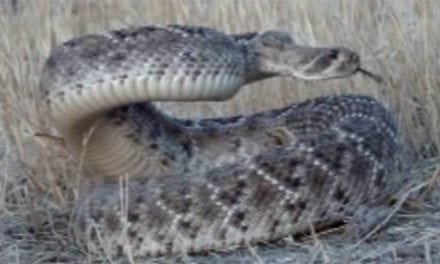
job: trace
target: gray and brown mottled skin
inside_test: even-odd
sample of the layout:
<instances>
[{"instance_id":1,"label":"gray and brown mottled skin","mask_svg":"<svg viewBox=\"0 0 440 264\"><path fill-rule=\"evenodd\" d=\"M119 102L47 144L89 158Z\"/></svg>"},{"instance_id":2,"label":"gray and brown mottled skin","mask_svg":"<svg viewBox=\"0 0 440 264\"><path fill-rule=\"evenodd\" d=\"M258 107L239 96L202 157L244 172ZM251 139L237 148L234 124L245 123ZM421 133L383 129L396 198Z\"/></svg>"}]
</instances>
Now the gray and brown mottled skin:
<instances>
[{"instance_id":1,"label":"gray and brown mottled skin","mask_svg":"<svg viewBox=\"0 0 440 264\"><path fill-rule=\"evenodd\" d=\"M77 202L73 224L77 239L86 243L92 252L103 248L108 255L152 256L228 248L239 245L274 239L306 230L312 225L324 226L349 217L361 206L372 208L379 206L390 197L401 184L397 171L401 145L393 117L377 100L366 96L354 95L323 97L250 116L197 120L178 120L162 113L146 100L224 100L234 95L241 85L265 78L282 75L308 79L323 79L348 76L360 70L359 56L344 48L316 48L296 45L288 34L277 31L228 35L209 28L181 26L147 27L112 32L106 35L93 35L75 39L65 43L53 51L43 71L42 88L54 126L60 131L73 153L85 153L85 161L109 181L88 191ZM111 179L128 175L132 180L123 189ZM84 135L90 130L85 147L82 143Z\"/></svg>"}]
</instances>

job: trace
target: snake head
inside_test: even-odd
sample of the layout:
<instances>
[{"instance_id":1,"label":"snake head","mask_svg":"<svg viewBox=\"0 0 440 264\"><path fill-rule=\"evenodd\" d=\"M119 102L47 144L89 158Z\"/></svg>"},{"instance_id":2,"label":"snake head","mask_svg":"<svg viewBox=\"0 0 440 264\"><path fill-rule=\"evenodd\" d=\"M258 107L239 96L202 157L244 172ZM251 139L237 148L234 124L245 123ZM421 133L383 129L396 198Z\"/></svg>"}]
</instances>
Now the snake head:
<instances>
[{"instance_id":1,"label":"snake head","mask_svg":"<svg viewBox=\"0 0 440 264\"><path fill-rule=\"evenodd\" d=\"M360 56L355 52L343 47L318 48L312 47L299 46L286 51L285 52L291 56L286 56L287 61L291 67L287 72L288 74L302 79L311 80L338 78L345 77L354 74L360 67Z\"/></svg>"},{"instance_id":2,"label":"snake head","mask_svg":"<svg viewBox=\"0 0 440 264\"><path fill-rule=\"evenodd\" d=\"M317 80L346 77L356 73L360 72L376 80L381 78L361 68L360 55L356 52L344 47L317 47L297 45L288 33L277 31L268 31L258 36L253 43L259 59L258 63L260 72L264 74L287 76L308 80Z\"/></svg>"}]
</instances>

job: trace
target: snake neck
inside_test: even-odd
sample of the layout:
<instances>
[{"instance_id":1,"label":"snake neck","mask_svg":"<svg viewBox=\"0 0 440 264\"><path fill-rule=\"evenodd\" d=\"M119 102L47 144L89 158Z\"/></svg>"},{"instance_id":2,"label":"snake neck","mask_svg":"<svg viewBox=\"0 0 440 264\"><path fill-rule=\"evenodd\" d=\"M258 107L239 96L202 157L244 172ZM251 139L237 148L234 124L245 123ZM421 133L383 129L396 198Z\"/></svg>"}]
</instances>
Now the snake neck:
<instances>
[{"instance_id":1,"label":"snake neck","mask_svg":"<svg viewBox=\"0 0 440 264\"><path fill-rule=\"evenodd\" d=\"M246 33L244 34L232 35L237 44L242 55L244 62L244 84L249 84L257 81L274 77L280 74L274 71L268 67L265 59L261 55L253 41L258 35L257 33Z\"/></svg>"},{"instance_id":2,"label":"snake neck","mask_svg":"<svg viewBox=\"0 0 440 264\"><path fill-rule=\"evenodd\" d=\"M259 44L252 41L240 42L239 40L240 49L245 62L244 74L244 84L249 84L254 82L279 76L295 77L299 75L300 70L293 66L297 63L298 65L296 53L302 48L292 44L287 51L283 52L269 48L265 48L259 47Z\"/></svg>"}]
</instances>

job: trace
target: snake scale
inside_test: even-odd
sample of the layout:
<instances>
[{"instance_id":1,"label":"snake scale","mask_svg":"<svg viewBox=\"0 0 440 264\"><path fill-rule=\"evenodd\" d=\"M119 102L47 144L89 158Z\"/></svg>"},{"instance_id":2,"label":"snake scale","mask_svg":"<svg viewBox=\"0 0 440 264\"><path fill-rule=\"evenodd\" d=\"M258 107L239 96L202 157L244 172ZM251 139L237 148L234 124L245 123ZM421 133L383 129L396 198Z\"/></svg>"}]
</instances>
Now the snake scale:
<instances>
[{"instance_id":1,"label":"snake scale","mask_svg":"<svg viewBox=\"0 0 440 264\"><path fill-rule=\"evenodd\" d=\"M61 134L69 150L76 155L83 155L87 165L106 181L86 191L77 201L74 211L73 229L78 242L86 244L90 252L104 251L107 255L153 256L187 253L229 248L274 239L308 230L310 225L323 226L351 217L359 206L373 208L382 204L399 188L401 182L396 173L401 145L396 123L391 113L379 102L371 97L359 95L327 96L248 116L194 120L177 119L161 112L149 101L214 101L225 100L235 95L241 86L266 78L284 76L312 80L346 77L358 72L373 76L361 68L358 54L343 47L314 47L298 45L287 32L274 31L227 34L211 28L192 26L170 25L132 28L75 38L60 45L53 50L44 67L41 82L41 90L49 112L51 123ZM121 176L129 178L129 182L122 186L116 181Z\"/></svg>"}]
</instances>

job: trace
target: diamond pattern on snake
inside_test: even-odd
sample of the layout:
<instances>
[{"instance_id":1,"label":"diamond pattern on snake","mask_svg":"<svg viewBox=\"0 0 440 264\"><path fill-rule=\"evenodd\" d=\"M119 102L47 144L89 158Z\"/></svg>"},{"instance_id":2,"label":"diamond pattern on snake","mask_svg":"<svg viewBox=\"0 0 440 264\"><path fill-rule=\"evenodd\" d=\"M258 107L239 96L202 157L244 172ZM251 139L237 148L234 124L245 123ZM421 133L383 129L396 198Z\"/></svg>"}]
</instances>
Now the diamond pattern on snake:
<instances>
[{"instance_id":1,"label":"diamond pattern on snake","mask_svg":"<svg viewBox=\"0 0 440 264\"><path fill-rule=\"evenodd\" d=\"M79 243L87 244L89 252L99 252L103 247L108 255L157 256L222 249L279 238L307 230L310 225L323 226L348 218L361 206L373 207L383 205L401 185L397 171L402 145L393 115L378 100L362 95L347 95L320 97L284 107L247 116L194 120L182 120L162 113L150 102L155 101L221 101L233 97L244 85L264 79L280 76L310 80L342 78L361 73L378 81L379 77L362 68L358 53L343 47L315 47L297 44L288 32L272 31L229 34L210 28L193 26L169 25L132 28L75 38L56 47L47 60L42 74L41 88L52 125L60 132L70 152L75 155L83 155L86 165L106 181L83 193L74 209L74 233ZM129 181L122 189L117 181L120 176L129 177Z\"/></svg>"}]
</instances>

